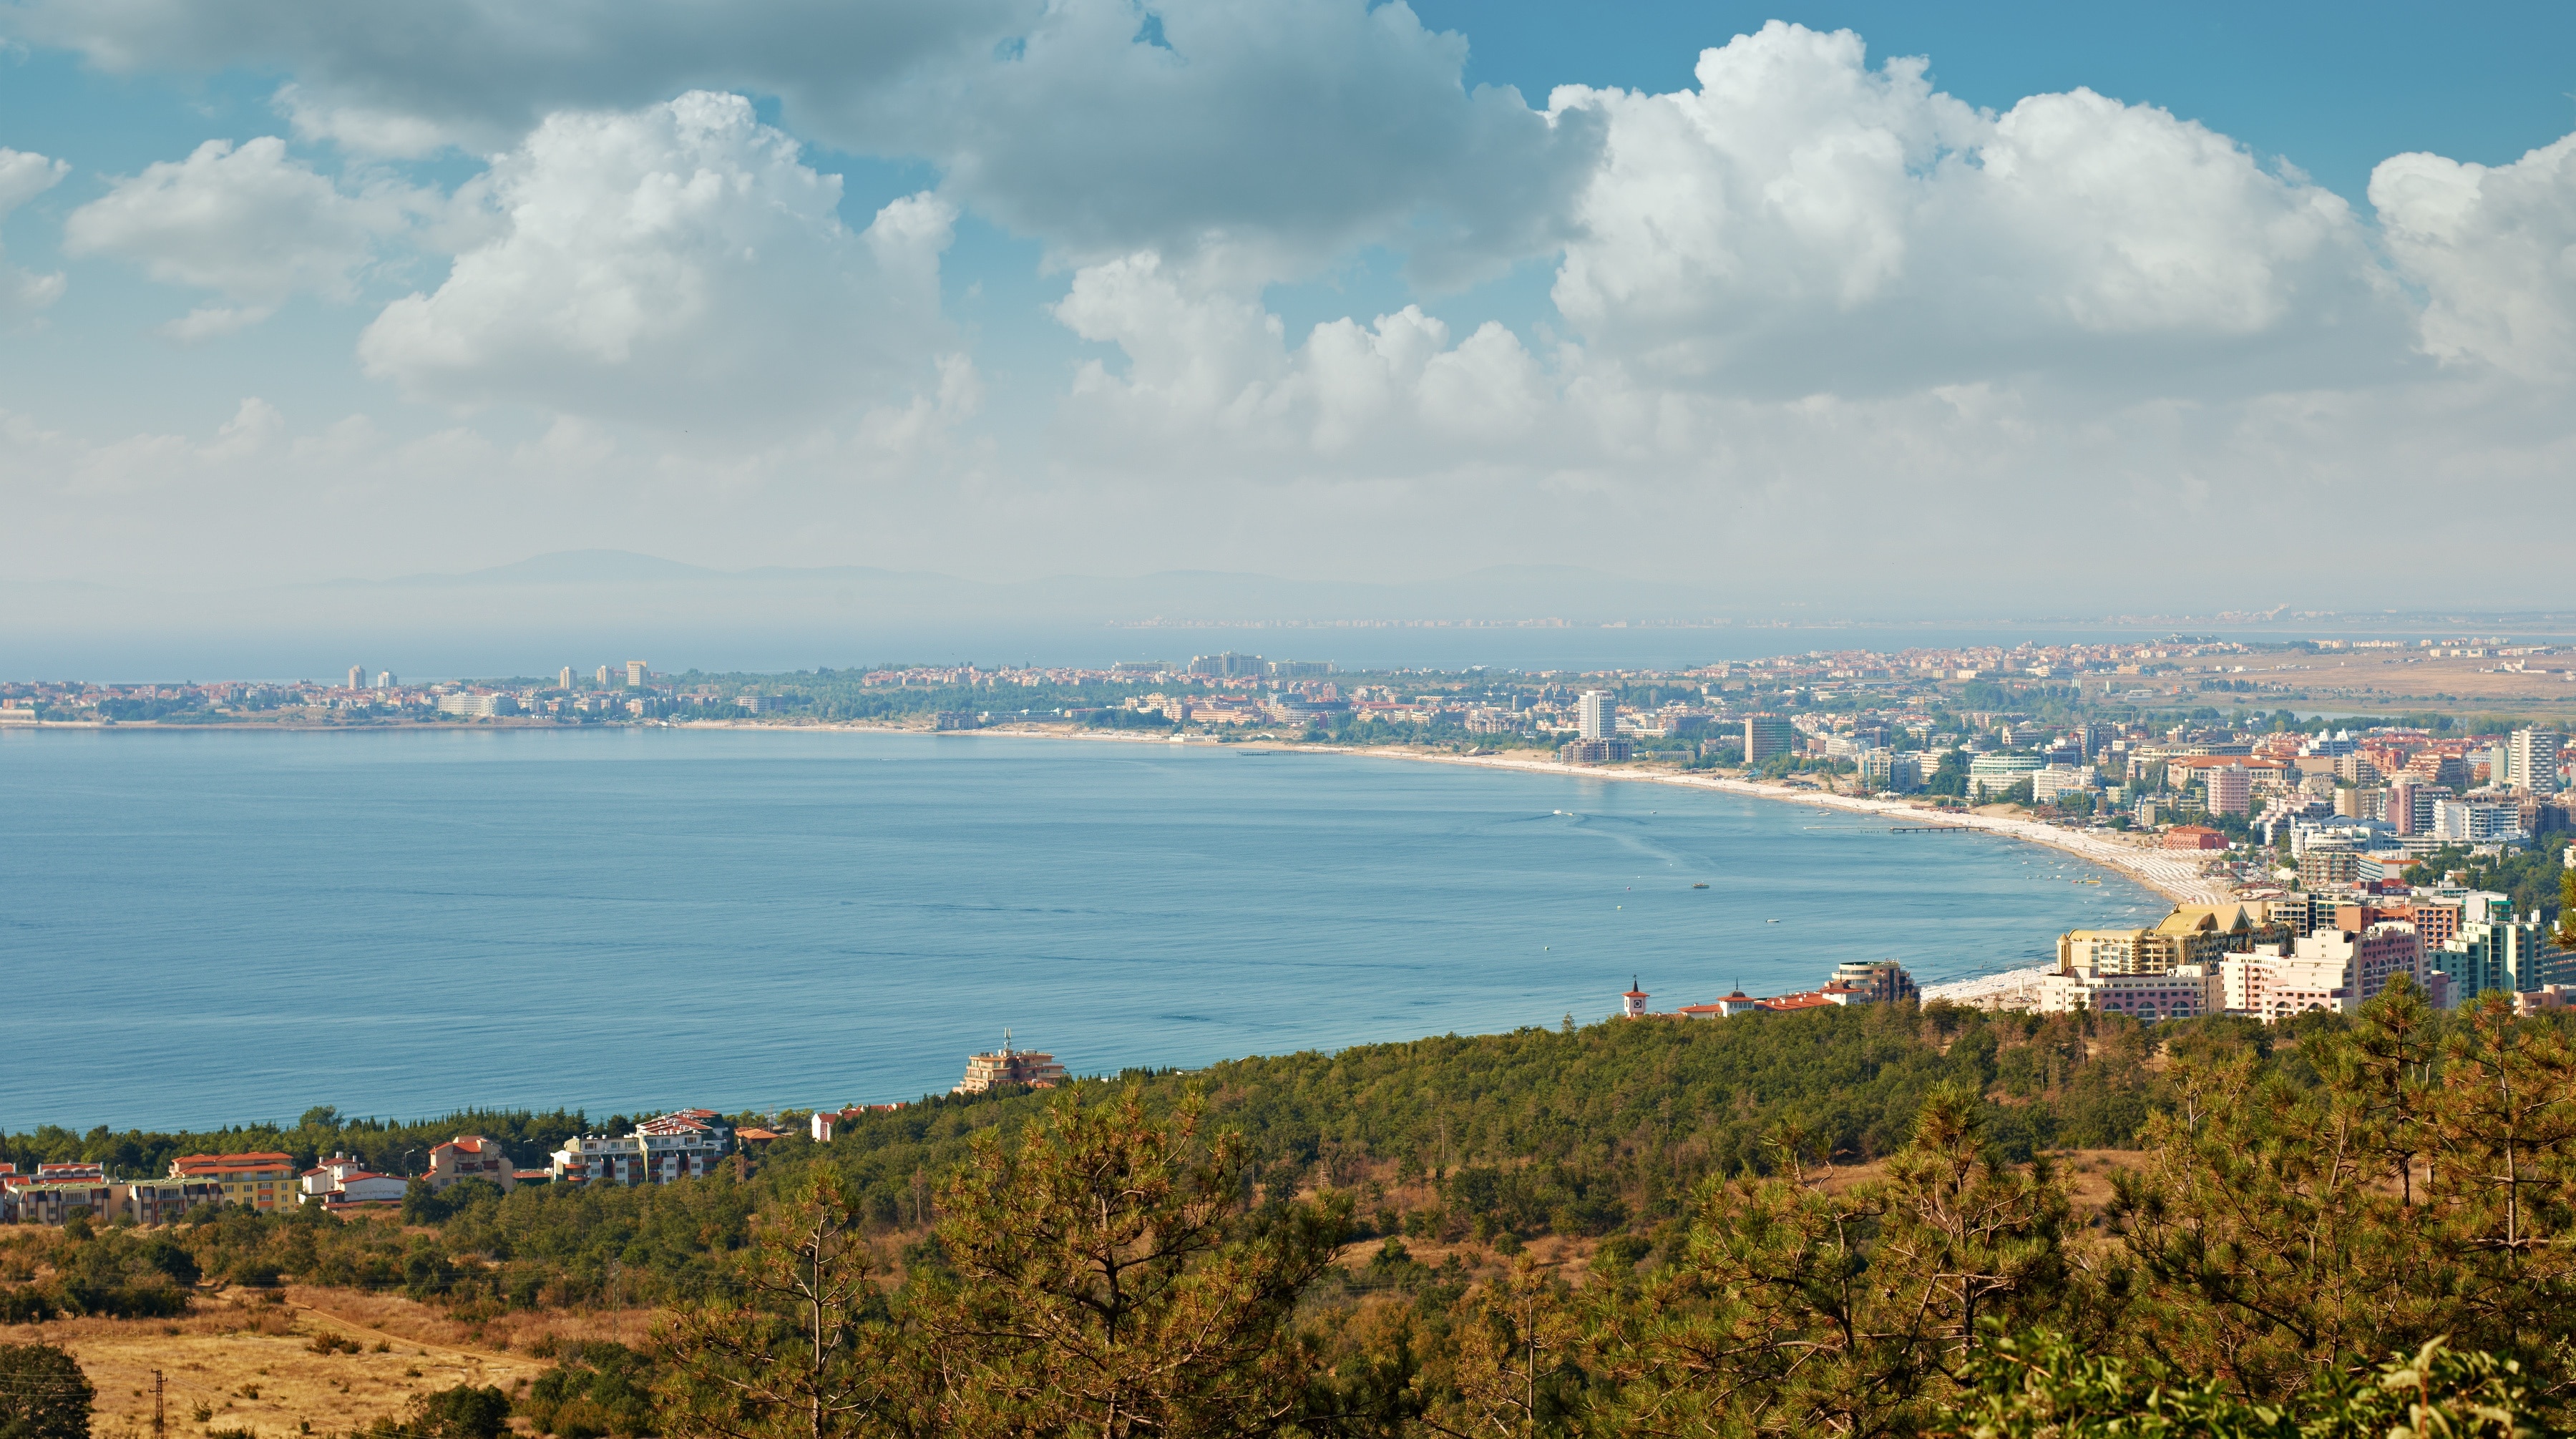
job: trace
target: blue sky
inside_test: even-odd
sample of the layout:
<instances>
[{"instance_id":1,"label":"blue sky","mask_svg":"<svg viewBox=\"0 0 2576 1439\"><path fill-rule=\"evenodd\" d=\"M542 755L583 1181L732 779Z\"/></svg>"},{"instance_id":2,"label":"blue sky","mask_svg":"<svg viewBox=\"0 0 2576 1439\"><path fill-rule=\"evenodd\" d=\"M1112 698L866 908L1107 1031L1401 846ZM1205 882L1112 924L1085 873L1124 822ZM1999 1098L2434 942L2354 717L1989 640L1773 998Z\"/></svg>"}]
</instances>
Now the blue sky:
<instances>
[{"instance_id":1,"label":"blue sky","mask_svg":"<svg viewBox=\"0 0 2576 1439\"><path fill-rule=\"evenodd\" d=\"M725 24L694 0L424 0L396 18L301 0L6 0L0 19L0 560L17 580L337 578L477 567L567 548L622 547L715 566L869 564L999 578L1195 568L1347 579L1563 562L1738 593L1873 608L2534 607L2568 535L2576 307L2576 10L2559 7L1519 4L1342 0L960 0L944 7L786 0ZM2400 514L2419 564L2355 565L2355 540Z\"/></svg>"}]
</instances>

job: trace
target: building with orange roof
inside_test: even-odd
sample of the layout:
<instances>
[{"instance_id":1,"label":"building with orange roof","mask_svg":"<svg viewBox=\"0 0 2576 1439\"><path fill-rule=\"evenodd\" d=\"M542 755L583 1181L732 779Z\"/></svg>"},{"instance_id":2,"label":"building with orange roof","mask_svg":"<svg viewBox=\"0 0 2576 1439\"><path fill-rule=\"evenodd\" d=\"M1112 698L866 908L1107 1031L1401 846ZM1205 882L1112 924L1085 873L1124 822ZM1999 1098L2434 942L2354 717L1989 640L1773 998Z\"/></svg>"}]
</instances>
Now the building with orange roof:
<instances>
[{"instance_id":1,"label":"building with orange roof","mask_svg":"<svg viewBox=\"0 0 2576 1439\"><path fill-rule=\"evenodd\" d=\"M507 1192L515 1188L515 1167L498 1142L479 1135L459 1135L450 1141L436 1146L430 1151L427 1181L435 1192L467 1179L483 1179Z\"/></svg>"},{"instance_id":2,"label":"building with orange roof","mask_svg":"<svg viewBox=\"0 0 2576 1439\"><path fill-rule=\"evenodd\" d=\"M222 1201L262 1211L277 1211L295 1205L298 1177L292 1155L276 1152L250 1152L220 1155L202 1154L176 1157L171 1161L170 1177L195 1185L212 1186Z\"/></svg>"}]
</instances>

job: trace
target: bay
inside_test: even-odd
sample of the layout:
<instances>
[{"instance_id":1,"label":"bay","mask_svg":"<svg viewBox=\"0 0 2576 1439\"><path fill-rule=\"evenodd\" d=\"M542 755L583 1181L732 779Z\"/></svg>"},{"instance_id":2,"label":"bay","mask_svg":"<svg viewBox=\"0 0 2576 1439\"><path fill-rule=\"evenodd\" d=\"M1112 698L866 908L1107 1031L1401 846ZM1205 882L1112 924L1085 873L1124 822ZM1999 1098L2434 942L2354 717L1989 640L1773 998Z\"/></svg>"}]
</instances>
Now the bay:
<instances>
[{"instance_id":1,"label":"bay","mask_svg":"<svg viewBox=\"0 0 2576 1439\"><path fill-rule=\"evenodd\" d=\"M315 734L123 731L0 732L0 1127L158 1128L285 1120L324 1102L356 1115L426 1116L468 1106L584 1108L595 1117L699 1104L728 1110L902 1099L948 1088L969 1052L1012 1038L1086 1073L1602 1017L1634 976L1663 1009L1741 987L1756 994L1814 987L1842 960L1899 958L1923 983L2046 961L2059 929L2161 915L2152 892L2048 850L1975 835L1911 835L1789 804L1633 783L1248 749L872 732L621 730Z\"/></svg>"}]
</instances>

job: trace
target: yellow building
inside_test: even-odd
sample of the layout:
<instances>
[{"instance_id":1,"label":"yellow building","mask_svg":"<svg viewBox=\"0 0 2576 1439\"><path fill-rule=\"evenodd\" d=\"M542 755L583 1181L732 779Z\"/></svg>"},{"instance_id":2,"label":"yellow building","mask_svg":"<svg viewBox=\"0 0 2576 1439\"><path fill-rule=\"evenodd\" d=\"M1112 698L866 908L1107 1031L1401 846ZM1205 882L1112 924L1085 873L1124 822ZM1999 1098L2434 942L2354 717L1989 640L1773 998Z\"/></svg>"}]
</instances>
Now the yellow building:
<instances>
[{"instance_id":1,"label":"yellow building","mask_svg":"<svg viewBox=\"0 0 2576 1439\"><path fill-rule=\"evenodd\" d=\"M2257 919L2254 908L2241 904L2179 906L2155 927L2127 930L2077 930L2062 934L2057 951L2059 973L2086 971L2104 975L2161 975L2189 965L2215 965L2223 954L2248 952L2255 943L2279 939L2286 929Z\"/></svg>"},{"instance_id":2,"label":"yellow building","mask_svg":"<svg viewBox=\"0 0 2576 1439\"><path fill-rule=\"evenodd\" d=\"M272 1152L254 1152L237 1154L180 1156L171 1160L171 1177L196 1185L213 1185L219 1189L224 1202L263 1211L288 1209L298 1203L294 1160L288 1154Z\"/></svg>"}]
</instances>

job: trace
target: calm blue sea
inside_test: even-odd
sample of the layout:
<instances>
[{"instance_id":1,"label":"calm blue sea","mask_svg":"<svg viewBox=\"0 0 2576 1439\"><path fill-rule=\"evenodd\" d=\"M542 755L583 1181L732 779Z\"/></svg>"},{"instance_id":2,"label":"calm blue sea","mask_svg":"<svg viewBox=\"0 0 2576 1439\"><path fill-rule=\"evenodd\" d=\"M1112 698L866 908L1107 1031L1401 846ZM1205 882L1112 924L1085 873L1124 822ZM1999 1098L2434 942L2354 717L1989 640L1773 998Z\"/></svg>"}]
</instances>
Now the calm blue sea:
<instances>
[{"instance_id":1,"label":"calm blue sea","mask_svg":"<svg viewBox=\"0 0 2576 1439\"><path fill-rule=\"evenodd\" d=\"M1601 1017L1635 975L1660 1009L1725 992L1810 988L1841 960L1898 957L1926 981L2041 961L2061 927L2163 912L2152 894L2050 852L1978 836L1910 835L1796 806L1643 786L1358 758L997 737L644 730L368 734L0 732L0 1127L179 1127L293 1117L315 1103L357 1114L427 1116L466 1106L576 1106L600 1115L699 1104L727 1109L891 1100L947 1089L970 1051L1013 1036L1084 1073Z\"/></svg>"}]
</instances>

